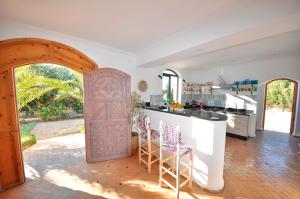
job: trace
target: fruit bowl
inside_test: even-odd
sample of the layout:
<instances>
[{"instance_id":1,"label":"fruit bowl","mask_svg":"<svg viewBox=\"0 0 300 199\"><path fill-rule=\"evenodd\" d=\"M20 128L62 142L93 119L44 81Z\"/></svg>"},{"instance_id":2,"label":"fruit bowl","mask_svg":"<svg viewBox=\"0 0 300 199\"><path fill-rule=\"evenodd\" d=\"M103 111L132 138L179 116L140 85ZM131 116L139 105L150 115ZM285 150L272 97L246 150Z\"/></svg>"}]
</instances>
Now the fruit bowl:
<instances>
[{"instance_id":1,"label":"fruit bowl","mask_svg":"<svg viewBox=\"0 0 300 199\"><path fill-rule=\"evenodd\" d=\"M174 103L173 102L170 106L171 109L177 111L183 111L184 109L183 110L183 105L178 102Z\"/></svg>"},{"instance_id":2,"label":"fruit bowl","mask_svg":"<svg viewBox=\"0 0 300 199\"><path fill-rule=\"evenodd\" d=\"M183 112L184 110L184 108L177 108L172 110L176 111L174 112Z\"/></svg>"}]
</instances>

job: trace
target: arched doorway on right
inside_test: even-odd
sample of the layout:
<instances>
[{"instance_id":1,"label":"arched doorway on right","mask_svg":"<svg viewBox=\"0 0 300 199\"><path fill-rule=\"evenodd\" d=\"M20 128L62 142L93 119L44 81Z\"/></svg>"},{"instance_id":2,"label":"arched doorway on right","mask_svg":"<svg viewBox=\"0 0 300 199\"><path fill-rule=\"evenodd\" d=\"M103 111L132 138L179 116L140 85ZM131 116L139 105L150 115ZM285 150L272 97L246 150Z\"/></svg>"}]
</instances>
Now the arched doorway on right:
<instances>
[{"instance_id":1,"label":"arched doorway on right","mask_svg":"<svg viewBox=\"0 0 300 199\"><path fill-rule=\"evenodd\" d=\"M265 130L286 133L292 134L294 131L295 120L296 106L298 91L298 83L293 80L285 78L281 78L279 79L275 79L270 81L266 84L265 91L264 111L263 124L263 129Z\"/></svg>"}]
</instances>

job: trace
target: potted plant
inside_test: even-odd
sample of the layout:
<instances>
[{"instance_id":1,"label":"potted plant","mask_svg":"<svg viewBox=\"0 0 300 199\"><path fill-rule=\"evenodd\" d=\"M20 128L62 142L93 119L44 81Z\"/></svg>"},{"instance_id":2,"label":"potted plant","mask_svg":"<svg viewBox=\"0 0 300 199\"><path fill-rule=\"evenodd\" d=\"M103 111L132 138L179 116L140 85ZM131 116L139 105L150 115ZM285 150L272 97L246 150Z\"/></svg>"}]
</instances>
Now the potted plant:
<instances>
[{"instance_id":1,"label":"potted plant","mask_svg":"<svg viewBox=\"0 0 300 199\"><path fill-rule=\"evenodd\" d=\"M138 145L137 127L136 119L138 115L142 112L142 108L143 102L140 95L135 91L133 91L131 95L131 118L132 124L131 128L132 134L132 153L134 153L137 151Z\"/></svg>"}]
</instances>

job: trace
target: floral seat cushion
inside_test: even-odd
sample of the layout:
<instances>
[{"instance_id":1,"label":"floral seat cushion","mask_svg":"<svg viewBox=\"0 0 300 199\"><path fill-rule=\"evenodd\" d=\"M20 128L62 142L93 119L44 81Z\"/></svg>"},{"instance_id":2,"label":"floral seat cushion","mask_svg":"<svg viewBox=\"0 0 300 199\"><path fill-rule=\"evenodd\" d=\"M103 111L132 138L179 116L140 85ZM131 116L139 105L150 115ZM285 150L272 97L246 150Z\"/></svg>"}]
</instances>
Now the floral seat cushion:
<instances>
[{"instance_id":1,"label":"floral seat cushion","mask_svg":"<svg viewBox=\"0 0 300 199\"><path fill-rule=\"evenodd\" d=\"M152 142L158 145L160 144L160 133L158 131L151 129L151 142ZM147 139L147 133L141 133L141 138L145 140Z\"/></svg>"},{"instance_id":2,"label":"floral seat cushion","mask_svg":"<svg viewBox=\"0 0 300 199\"><path fill-rule=\"evenodd\" d=\"M180 156L183 156L187 154L192 152L192 147L183 143L182 140L182 133L179 129L179 126L178 128L167 124L162 122L160 126L160 130L163 138L162 150L172 155L176 155L177 151L177 144L179 144L180 148L179 150Z\"/></svg>"},{"instance_id":3,"label":"floral seat cushion","mask_svg":"<svg viewBox=\"0 0 300 199\"><path fill-rule=\"evenodd\" d=\"M151 131L150 136L151 141L157 144L159 144L160 140L160 133L157 131L150 128L150 121L148 117L144 115L139 115L137 119L138 128L140 129L141 137L141 138L146 140L148 135L147 134L148 130L150 130Z\"/></svg>"},{"instance_id":4,"label":"floral seat cushion","mask_svg":"<svg viewBox=\"0 0 300 199\"><path fill-rule=\"evenodd\" d=\"M175 145L171 145L166 144L162 145L162 150L170 154L171 155L176 155L177 151L177 146ZM185 144L181 145L180 146L180 156L183 156L191 152L192 150L192 148L188 145L183 145Z\"/></svg>"}]
</instances>

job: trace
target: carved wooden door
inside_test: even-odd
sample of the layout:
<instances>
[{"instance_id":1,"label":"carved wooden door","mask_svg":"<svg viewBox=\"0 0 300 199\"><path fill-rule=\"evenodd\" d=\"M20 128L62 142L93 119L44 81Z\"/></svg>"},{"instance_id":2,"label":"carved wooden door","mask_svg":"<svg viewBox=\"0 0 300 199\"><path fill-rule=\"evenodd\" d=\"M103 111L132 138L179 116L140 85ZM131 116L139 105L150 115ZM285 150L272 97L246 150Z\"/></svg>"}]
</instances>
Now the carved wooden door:
<instances>
[{"instance_id":1,"label":"carved wooden door","mask_svg":"<svg viewBox=\"0 0 300 199\"><path fill-rule=\"evenodd\" d=\"M0 190L6 189L13 186L24 182L24 175L22 155L20 142L20 138L18 120L16 101L15 87L14 74L13 68L4 71L0 71Z\"/></svg>"},{"instance_id":2,"label":"carved wooden door","mask_svg":"<svg viewBox=\"0 0 300 199\"><path fill-rule=\"evenodd\" d=\"M115 69L105 68L101 68L84 74L84 112L86 136L86 156L88 162L94 162L127 157L131 155L131 120L130 111L131 97L130 76L125 73Z\"/></svg>"}]
</instances>

